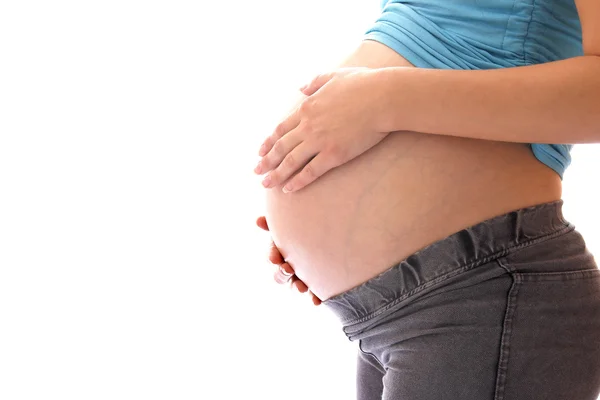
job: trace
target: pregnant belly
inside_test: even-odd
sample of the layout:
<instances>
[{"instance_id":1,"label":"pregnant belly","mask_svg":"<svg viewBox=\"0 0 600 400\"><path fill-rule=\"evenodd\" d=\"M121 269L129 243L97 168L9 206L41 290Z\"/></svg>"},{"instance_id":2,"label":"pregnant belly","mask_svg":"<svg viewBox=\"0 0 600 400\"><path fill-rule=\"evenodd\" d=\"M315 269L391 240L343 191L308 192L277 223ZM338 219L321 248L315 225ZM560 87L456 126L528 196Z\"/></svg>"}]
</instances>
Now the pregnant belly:
<instances>
[{"instance_id":1,"label":"pregnant belly","mask_svg":"<svg viewBox=\"0 0 600 400\"><path fill-rule=\"evenodd\" d=\"M561 181L556 173L536 160L528 146L523 144L487 141L403 131L392 133L371 149L353 160L328 172L312 184L297 192L283 194L280 186L266 190L266 215L274 242L298 275L320 299L324 300L358 285L383 272L416 251L459 230L491 217L516 209L561 198ZM387 47L374 42L364 42L343 66L411 66L407 62Z\"/></svg>"}]
</instances>

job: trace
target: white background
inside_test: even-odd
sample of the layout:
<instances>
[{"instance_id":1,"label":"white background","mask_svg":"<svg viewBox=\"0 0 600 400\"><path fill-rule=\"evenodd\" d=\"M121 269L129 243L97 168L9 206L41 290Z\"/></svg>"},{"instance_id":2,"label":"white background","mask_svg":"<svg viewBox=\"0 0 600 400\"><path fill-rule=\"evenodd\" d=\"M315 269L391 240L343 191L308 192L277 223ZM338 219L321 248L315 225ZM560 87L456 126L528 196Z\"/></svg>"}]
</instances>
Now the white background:
<instances>
[{"instance_id":1,"label":"white background","mask_svg":"<svg viewBox=\"0 0 600 400\"><path fill-rule=\"evenodd\" d=\"M352 50L378 12L379 2L339 0L290 2L274 1L30 1L0 3L0 340L0 399L350 399L354 398L355 347L345 337L333 315L322 307L314 307L309 298L272 282L272 268L265 257L270 236L253 225L263 208L260 178L253 175L259 145L291 105L299 87L318 72L335 66ZM588 145L573 149L574 160L564 177L565 216L583 233L592 252L600 252L598 177L600 146Z\"/></svg>"}]
</instances>

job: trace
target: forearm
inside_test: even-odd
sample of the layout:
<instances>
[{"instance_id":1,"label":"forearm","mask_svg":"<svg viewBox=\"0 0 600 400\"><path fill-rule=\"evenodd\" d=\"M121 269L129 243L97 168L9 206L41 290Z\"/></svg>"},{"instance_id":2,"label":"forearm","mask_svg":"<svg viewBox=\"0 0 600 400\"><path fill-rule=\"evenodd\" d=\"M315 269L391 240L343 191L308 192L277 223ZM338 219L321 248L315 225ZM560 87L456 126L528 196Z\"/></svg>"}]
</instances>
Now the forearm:
<instances>
[{"instance_id":1,"label":"forearm","mask_svg":"<svg viewBox=\"0 0 600 400\"><path fill-rule=\"evenodd\" d=\"M466 137L489 140L531 143L575 144L600 142L600 56L583 56L566 60L530 66L488 70L446 70L407 68L392 68L381 70L380 82L385 102L380 108L383 131L407 130L435 134Z\"/></svg>"}]
</instances>

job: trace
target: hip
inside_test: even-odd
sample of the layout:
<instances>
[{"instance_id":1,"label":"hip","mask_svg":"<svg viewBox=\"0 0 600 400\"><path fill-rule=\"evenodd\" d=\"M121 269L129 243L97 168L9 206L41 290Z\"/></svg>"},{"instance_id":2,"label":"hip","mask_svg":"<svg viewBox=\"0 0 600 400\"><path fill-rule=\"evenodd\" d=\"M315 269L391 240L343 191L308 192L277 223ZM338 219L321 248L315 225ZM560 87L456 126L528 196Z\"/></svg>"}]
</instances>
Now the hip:
<instances>
[{"instance_id":1,"label":"hip","mask_svg":"<svg viewBox=\"0 0 600 400\"><path fill-rule=\"evenodd\" d=\"M346 336L359 344L358 387L360 399L402 398L421 399L531 399L596 399L600 390L600 272L580 233L562 217L561 200L513 211L482 222L454 234L412 255L384 273L360 286L324 302L341 320Z\"/></svg>"}]
</instances>

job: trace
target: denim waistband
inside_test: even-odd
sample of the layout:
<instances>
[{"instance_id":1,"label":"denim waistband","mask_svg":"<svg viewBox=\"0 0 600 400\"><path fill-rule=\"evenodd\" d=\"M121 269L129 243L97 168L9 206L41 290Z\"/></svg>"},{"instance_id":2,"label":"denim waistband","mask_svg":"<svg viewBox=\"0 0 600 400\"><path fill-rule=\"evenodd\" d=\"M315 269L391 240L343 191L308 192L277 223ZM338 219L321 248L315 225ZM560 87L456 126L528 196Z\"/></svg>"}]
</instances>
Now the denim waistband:
<instances>
[{"instance_id":1,"label":"denim waistband","mask_svg":"<svg viewBox=\"0 0 600 400\"><path fill-rule=\"evenodd\" d=\"M473 268L508 254L511 250L529 245L536 241L555 236L575 228L572 224L565 220L562 213L563 199L519 209L484 221L455 233L418 251L384 272L362 284L322 302L337 315L345 327L362 322L377 313L387 308L391 303L410 296L415 292L454 272L464 270L467 266Z\"/></svg>"}]
</instances>

